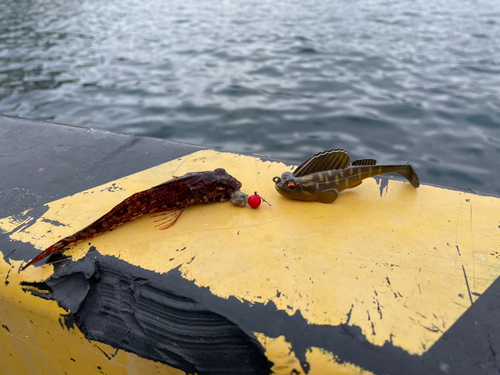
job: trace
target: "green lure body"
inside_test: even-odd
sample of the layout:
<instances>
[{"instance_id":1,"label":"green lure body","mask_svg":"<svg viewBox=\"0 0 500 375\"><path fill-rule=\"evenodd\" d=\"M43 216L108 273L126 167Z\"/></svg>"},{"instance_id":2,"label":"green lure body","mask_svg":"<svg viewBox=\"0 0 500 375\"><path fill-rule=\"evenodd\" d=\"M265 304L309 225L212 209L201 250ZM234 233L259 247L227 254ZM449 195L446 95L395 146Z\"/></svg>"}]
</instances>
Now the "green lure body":
<instances>
[{"instance_id":1,"label":"green lure body","mask_svg":"<svg viewBox=\"0 0 500 375\"><path fill-rule=\"evenodd\" d=\"M415 188L419 187L419 180L411 164L393 165L377 165L375 159L358 159L351 164L349 154L344 149L332 149L313 155L299 166L294 172L284 172L281 177L274 177L275 187L279 194L287 198L306 201L318 201L324 203L331 203L335 201L341 191L359 186L365 178L394 173L405 177Z\"/></svg>"}]
</instances>

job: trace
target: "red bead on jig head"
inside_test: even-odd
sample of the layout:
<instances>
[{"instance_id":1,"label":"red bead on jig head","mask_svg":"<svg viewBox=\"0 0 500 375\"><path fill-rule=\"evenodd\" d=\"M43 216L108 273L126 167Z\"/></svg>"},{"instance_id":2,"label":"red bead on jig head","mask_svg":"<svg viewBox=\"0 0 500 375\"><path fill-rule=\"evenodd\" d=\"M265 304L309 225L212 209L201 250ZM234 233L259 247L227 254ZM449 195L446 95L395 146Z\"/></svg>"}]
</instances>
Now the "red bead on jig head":
<instances>
[{"instance_id":1,"label":"red bead on jig head","mask_svg":"<svg viewBox=\"0 0 500 375\"><path fill-rule=\"evenodd\" d=\"M256 209L257 208L261 205L261 200L260 196L255 193L256 194L252 195L248 198L248 205L252 208Z\"/></svg>"},{"instance_id":2,"label":"red bead on jig head","mask_svg":"<svg viewBox=\"0 0 500 375\"><path fill-rule=\"evenodd\" d=\"M253 195L248 198L248 203L250 207L254 208L258 208L260 205L262 201L263 201L269 205L270 206L272 206L268 201L261 196L255 191Z\"/></svg>"}]
</instances>

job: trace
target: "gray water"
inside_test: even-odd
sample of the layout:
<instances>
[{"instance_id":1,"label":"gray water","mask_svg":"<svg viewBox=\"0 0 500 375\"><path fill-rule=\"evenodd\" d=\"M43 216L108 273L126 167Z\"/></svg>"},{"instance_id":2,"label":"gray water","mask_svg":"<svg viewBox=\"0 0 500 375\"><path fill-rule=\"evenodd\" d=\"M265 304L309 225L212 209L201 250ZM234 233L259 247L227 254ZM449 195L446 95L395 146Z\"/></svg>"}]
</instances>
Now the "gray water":
<instances>
[{"instance_id":1,"label":"gray water","mask_svg":"<svg viewBox=\"0 0 500 375\"><path fill-rule=\"evenodd\" d=\"M29 1L0 0L0 113L17 116L206 145L216 149L248 154L255 153L299 162L321 150L340 147L348 150L353 158L371 157L382 163L412 162L422 181L458 186L500 193L500 0L415 0L411 1L355 0L105 0L58 0Z\"/></svg>"}]
</instances>

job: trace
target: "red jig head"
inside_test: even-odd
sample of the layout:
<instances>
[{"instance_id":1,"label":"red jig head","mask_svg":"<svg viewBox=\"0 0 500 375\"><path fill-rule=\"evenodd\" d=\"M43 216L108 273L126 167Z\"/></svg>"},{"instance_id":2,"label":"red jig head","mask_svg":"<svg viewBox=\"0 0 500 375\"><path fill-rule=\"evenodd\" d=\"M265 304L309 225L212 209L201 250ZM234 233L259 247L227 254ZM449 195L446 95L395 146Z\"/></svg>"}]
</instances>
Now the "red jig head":
<instances>
[{"instance_id":1,"label":"red jig head","mask_svg":"<svg viewBox=\"0 0 500 375\"><path fill-rule=\"evenodd\" d=\"M255 191L253 195L248 199L248 203L252 208L256 208L260 206L262 200L270 206L272 206L272 205ZM252 199L254 203L253 203L254 205L251 204L250 201ZM255 207L254 206L255 204Z\"/></svg>"},{"instance_id":2,"label":"red jig head","mask_svg":"<svg viewBox=\"0 0 500 375\"><path fill-rule=\"evenodd\" d=\"M250 207L255 209L259 207L261 203L261 198L256 194L252 195L248 198L248 204Z\"/></svg>"}]
</instances>

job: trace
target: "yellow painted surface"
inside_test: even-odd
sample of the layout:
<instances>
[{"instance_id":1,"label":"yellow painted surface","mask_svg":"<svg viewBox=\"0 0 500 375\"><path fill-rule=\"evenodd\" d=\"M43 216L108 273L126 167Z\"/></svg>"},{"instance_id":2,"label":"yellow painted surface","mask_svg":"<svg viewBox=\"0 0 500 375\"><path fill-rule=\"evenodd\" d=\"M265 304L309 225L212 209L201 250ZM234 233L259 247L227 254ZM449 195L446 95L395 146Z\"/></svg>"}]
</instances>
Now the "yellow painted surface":
<instances>
[{"instance_id":1,"label":"yellow painted surface","mask_svg":"<svg viewBox=\"0 0 500 375\"><path fill-rule=\"evenodd\" d=\"M234 296L244 301L265 303L271 301L280 309L292 315L298 310L310 324L335 326L344 323L360 327L370 343L381 346L388 341L412 354L423 354L457 320L500 274L500 199L480 196L424 185L417 189L398 181L391 181L381 196L379 187L374 179L366 179L360 187L342 193L333 205L288 200L275 193L272 178L291 168L282 164L234 154L202 151L87 191L49 203L48 212L28 229L11 235L12 239L31 243L41 250L84 227L130 195L187 172L224 168L243 183L242 190L248 194L256 190L273 204L272 208L264 204L257 210L235 207L228 203L188 207L174 227L165 232L156 230L150 217L144 217L95 238L91 242L102 254L115 256L146 269L165 273L179 266L183 277L223 298ZM30 281L45 279L52 271L52 265L28 269L10 283L12 300L25 299L25 308L35 312L32 319L41 319L38 306L43 306L44 326L52 323L55 330L62 331L57 319L62 312L55 304L20 292L19 281L25 278ZM296 363L285 338L271 339L256 331L256 336L263 345L276 373L290 373L285 370ZM336 354L311 347L306 356L313 369L349 374L368 374L352 364L336 362ZM87 243L74 246L68 253L78 260L88 251ZM0 228L8 232L18 225L13 218L0 219ZM82 344L81 334L71 331L63 334L78 336L68 341L91 348L94 344ZM42 219L56 220L68 226L55 226ZM35 344L47 348L47 338ZM0 339L3 345L5 333L0 328ZM8 270L0 261L3 275ZM16 271L21 262L13 262ZM24 322L26 333L32 332Z\"/></svg>"}]
</instances>

